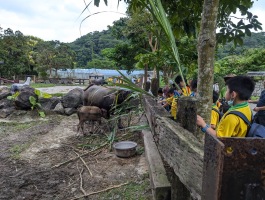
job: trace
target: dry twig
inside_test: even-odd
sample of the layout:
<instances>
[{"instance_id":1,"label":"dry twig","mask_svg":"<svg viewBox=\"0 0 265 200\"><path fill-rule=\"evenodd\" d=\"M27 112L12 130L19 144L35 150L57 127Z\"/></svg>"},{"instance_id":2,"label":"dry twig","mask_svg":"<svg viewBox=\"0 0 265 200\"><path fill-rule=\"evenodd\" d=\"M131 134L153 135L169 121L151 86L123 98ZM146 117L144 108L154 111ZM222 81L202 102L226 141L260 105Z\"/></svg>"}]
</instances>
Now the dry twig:
<instances>
[{"instance_id":1,"label":"dry twig","mask_svg":"<svg viewBox=\"0 0 265 200\"><path fill-rule=\"evenodd\" d=\"M81 171L78 169L80 177L80 189L84 195L87 195L86 191L83 189L83 181L82 177L83 169L82 167Z\"/></svg>"},{"instance_id":2,"label":"dry twig","mask_svg":"<svg viewBox=\"0 0 265 200\"><path fill-rule=\"evenodd\" d=\"M70 162L77 160L79 157L74 157L76 158L72 158L64 162L58 164L51 167L51 169L60 167L61 166ZM107 145L109 143L104 143L104 144L95 149L80 155L80 157L82 157L88 155L88 154L93 152ZM97 153L96 154L97 156Z\"/></svg>"},{"instance_id":3,"label":"dry twig","mask_svg":"<svg viewBox=\"0 0 265 200\"><path fill-rule=\"evenodd\" d=\"M77 197L76 197L70 200L75 200L85 197L96 194L107 191L113 189L118 188L125 185L129 184L129 182L128 182L118 185L113 186L99 191L88 193L88 194Z\"/></svg>"},{"instance_id":4,"label":"dry twig","mask_svg":"<svg viewBox=\"0 0 265 200\"><path fill-rule=\"evenodd\" d=\"M90 175L93 176L91 171L88 166L84 160L78 153L74 151L75 153L80 159L83 163L87 169Z\"/></svg>"}]
</instances>

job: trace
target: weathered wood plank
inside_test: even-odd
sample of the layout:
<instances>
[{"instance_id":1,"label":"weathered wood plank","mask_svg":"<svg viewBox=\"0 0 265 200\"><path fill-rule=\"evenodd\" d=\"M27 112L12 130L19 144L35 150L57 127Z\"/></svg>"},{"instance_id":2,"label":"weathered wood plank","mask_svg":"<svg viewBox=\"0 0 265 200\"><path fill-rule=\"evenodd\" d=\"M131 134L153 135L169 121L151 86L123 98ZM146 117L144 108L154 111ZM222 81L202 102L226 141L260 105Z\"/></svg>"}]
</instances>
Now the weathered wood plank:
<instances>
[{"instance_id":1,"label":"weathered wood plank","mask_svg":"<svg viewBox=\"0 0 265 200\"><path fill-rule=\"evenodd\" d=\"M203 161L203 144L199 142L197 138L191 133L180 126L172 120L164 117L160 117L162 118L157 118L155 131L158 135L158 139L157 144L159 151L163 157L164 160L173 168L175 173L190 192L192 197L196 199L201 199L202 187Z\"/></svg>"},{"instance_id":2,"label":"weathered wood plank","mask_svg":"<svg viewBox=\"0 0 265 200\"><path fill-rule=\"evenodd\" d=\"M222 177L224 154L223 156L224 145L221 141L214 137L206 133L205 139L204 154L203 178L202 193L202 199L207 200L216 200L220 199L220 193L221 191L219 185L220 187Z\"/></svg>"},{"instance_id":3,"label":"weathered wood plank","mask_svg":"<svg viewBox=\"0 0 265 200\"><path fill-rule=\"evenodd\" d=\"M191 196L195 199L201 199L202 187L203 163L203 143L198 140L193 134L182 127L177 123L168 117L167 111L163 108L157 105L154 99L146 96L144 99L144 106L146 113L147 118L152 131L155 136L155 140L159 151L166 162L173 168L174 172L178 177L179 179L191 193ZM165 110L161 110L161 108Z\"/></svg>"},{"instance_id":4,"label":"weathered wood plank","mask_svg":"<svg viewBox=\"0 0 265 200\"><path fill-rule=\"evenodd\" d=\"M156 122L155 122L158 117L169 117L171 116L170 113L165 110L162 106L158 105L158 104L155 100L155 99L144 95L143 102L145 109L145 113L148 120L149 125L153 134L154 134L154 129Z\"/></svg>"},{"instance_id":5,"label":"weathered wood plank","mask_svg":"<svg viewBox=\"0 0 265 200\"><path fill-rule=\"evenodd\" d=\"M154 141L153 136L151 132L146 130L142 131L144 137L145 151L146 157L148 162L150 178L151 182L153 196L155 200L161 200L168 199L170 198L170 194L171 186L168 180L164 166L161 158L156 145Z\"/></svg>"}]
</instances>

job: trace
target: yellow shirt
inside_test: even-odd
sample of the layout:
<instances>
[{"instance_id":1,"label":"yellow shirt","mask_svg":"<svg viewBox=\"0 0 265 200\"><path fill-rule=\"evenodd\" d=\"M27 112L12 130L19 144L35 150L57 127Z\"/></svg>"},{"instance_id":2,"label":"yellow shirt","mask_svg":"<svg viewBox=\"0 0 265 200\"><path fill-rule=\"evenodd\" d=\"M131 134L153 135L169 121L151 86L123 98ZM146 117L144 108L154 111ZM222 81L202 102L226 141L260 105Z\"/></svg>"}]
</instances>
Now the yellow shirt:
<instances>
[{"instance_id":1,"label":"yellow shirt","mask_svg":"<svg viewBox=\"0 0 265 200\"><path fill-rule=\"evenodd\" d=\"M174 96L172 96L167 98L166 99L166 103L170 105L171 105L173 100Z\"/></svg>"},{"instance_id":2,"label":"yellow shirt","mask_svg":"<svg viewBox=\"0 0 265 200\"><path fill-rule=\"evenodd\" d=\"M191 92L190 88L189 88L187 85L185 89L185 87L181 88L183 96L190 96ZM186 89L187 87L187 91Z\"/></svg>"},{"instance_id":3,"label":"yellow shirt","mask_svg":"<svg viewBox=\"0 0 265 200\"><path fill-rule=\"evenodd\" d=\"M239 117L233 114L229 114L228 116L229 111L238 111L244 114L247 118L247 119L251 121L252 115L251 110L247 102L245 102L240 104L239 104L232 107L225 113L220 122L217 128L217 137L245 137L247 133L247 129L248 127L244 121Z\"/></svg>"},{"instance_id":4,"label":"yellow shirt","mask_svg":"<svg viewBox=\"0 0 265 200\"><path fill-rule=\"evenodd\" d=\"M217 125L219 121L219 113L215 112L217 111L212 110L211 113L211 125L213 125L217 126ZM213 104L212 108L214 108L218 110L219 110L216 104Z\"/></svg>"},{"instance_id":5,"label":"yellow shirt","mask_svg":"<svg viewBox=\"0 0 265 200\"><path fill-rule=\"evenodd\" d=\"M177 109L177 99L175 96L172 101L171 108L171 116L175 118L173 119L176 119Z\"/></svg>"}]
</instances>

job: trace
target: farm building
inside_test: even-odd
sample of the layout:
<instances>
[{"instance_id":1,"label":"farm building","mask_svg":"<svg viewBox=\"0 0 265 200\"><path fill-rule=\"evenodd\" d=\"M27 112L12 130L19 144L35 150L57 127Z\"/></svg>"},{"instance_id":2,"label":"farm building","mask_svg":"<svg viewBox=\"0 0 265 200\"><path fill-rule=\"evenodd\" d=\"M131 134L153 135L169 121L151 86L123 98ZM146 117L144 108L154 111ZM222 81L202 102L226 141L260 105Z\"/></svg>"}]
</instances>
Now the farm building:
<instances>
[{"instance_id":1,"label":"farm building","mask_svg":"<svg viewBox=\"0 0 265 200\"><path fill-rule=\"evenodd\" d=\"M94 68L90 69L74 69L58 70L57 73L60 78L71 78L88 79L95 78L95 79L103 77L106 79L110 77L119 76L120 76L119 72L117 70L105 69L99 69ZM129 73L128 72L127 70L119 70L121 73L128 77L130 77L137 76L135 77L143 76L144 74L144 70L135 70ZM152 75L153 72L149 70L148 74ZM54 74L52 75L55 75L55 72L53 72Z\"/></svg>"}]
</instances>

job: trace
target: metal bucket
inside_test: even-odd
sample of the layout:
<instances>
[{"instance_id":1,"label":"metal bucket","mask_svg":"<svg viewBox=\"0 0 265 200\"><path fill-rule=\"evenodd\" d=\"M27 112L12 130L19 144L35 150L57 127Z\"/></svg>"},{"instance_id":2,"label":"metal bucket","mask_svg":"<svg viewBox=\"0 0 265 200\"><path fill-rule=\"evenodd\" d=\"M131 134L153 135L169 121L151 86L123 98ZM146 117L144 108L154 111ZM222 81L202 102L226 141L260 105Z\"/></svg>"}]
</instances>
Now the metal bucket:
<instances>
[{"instance_id":1,"label":"metal bucket","mask_svg":"<svg viewBox=\"0 0 265 200\"><path fill-rule=\"evenodd\" d=\"M136 151L137 143L130 141L122 141L117 143L116 143L113 145L114 151L116 155L116 156L124 158L127 158L135 155L136 153Z\"/></svg>"}]
</instances>

